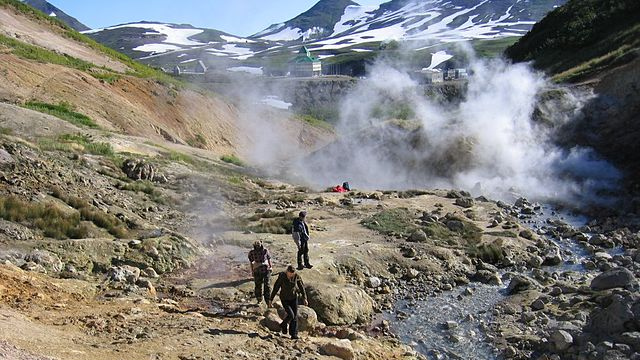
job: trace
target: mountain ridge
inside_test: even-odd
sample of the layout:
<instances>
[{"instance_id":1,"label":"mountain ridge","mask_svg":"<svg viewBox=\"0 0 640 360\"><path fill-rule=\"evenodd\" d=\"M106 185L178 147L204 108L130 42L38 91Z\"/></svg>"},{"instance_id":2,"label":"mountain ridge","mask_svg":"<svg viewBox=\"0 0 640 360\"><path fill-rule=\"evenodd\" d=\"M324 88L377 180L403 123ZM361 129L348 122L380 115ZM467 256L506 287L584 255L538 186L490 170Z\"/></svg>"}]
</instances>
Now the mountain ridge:
<instances>
[{"instance_id":1,"label":"mountain ridge","mask_svg":"<svg viewBox=\"0 0 640 360\"><path fill-rule=\"evenodd\" d=\"M69 15L57 7L48 2L44 0L20 0L24 3L35 8L40 11L49 16L56 17L73 29L79 31L85 31L91 29L74 17Z\"/></svg>"}]
</instances>

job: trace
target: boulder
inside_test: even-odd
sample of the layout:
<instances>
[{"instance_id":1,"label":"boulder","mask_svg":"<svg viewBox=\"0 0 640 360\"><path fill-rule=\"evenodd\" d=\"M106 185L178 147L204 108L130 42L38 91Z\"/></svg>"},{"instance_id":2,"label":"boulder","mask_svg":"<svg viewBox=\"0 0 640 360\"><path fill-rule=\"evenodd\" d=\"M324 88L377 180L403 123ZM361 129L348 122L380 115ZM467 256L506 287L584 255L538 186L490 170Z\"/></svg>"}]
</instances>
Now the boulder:
<instances>
[{"instance_id":1,"label":"boulder","mask_svg":"<svg viewBox=\"0 0 640 360\"><path fill-rule=\"evenodd\" d=\"M265 314L265 318L260 321L260 324L264 327L272 331L279 332L281 331L280 324L282 320L278 315L276 311L272 310L268 310Z\"/></svg>"},{"instance_id":2,"label":"boulder","mask_svg":"<svg viewBox=\"0 0 640 360\"><path fill-rule=\"evenodd\" d=\"M310 307L316 312L318 319L329 325L348 325L356 323L364 323L368 321L372 315L374 302L368 294L363 290L357 287L350 285L337 285L319 286L311 285L306 288Z\"/></svg>"},{"instance_id":3,"label":"boulder","mask_svg":"<svg viewBox=\"0 0 640 360\"><path fill-rule=\"evenodd\" d=\"M316 312L311 308L306 306L300 305L298 308L298 331L306 331L308 332L313 330L317 327L318 323L318 318Z\"/></svg>"},{"instance_id":4,"label":"boulder","mask_svg":"<svg viewBox=\"0 0 640 360\"><path fill-rule=\"evenodd\" d=\"M472 198L464 197L460 197L462 198L458 198L455 200L455 204L461 207L465 208L469 208L473 207L474 203L474 201Z\"/></svg>"},{"instance_id":5,"label":"boulder","mask_svg":"<svg viewBox=\"0 0 640 360\"><path fill-rule=\"evenodd\" d=\"M62 271L63 267L63 264L59 257L55 254L45 250L35 250L29 254L25 256L24 260L27 262L32 262L36 264L40 265L48 271L56 273Z\"/></svg>"},{"instance_id":6,"label":"boulder","mask_svg":"<svg viewBox=\"0 0 640 360\"><path fill-rule=\"evenodd\" d=\"M634 319L634 314L631 307L631 300L618 294L610 296L609 304L604 309L598 308L594 309L590 315L590 320L587 326L587 328L590 332L600 334L616 334L621 333L626 330L625 325L633 321Z\"/></svg>"},{"instance_id":7,"label":"boulder","mask_svg":"<svg viewBox=\"0 0 640 360\"><path fill-rule=\"evenodd\" d=\"M133 180L146 180L154 182L160 182L164 183L167 182L167 178L163 175L158 172L155 166L141 159L128 159L124 161L121 169L127 176L129 178Z\"/></svg>"},{"instance_id":8,"label":"boulder","mask_svg":"<svg viewBox=\"0 0 640 360\"><path fill-rule=\"evenodd\" d=\"M417 229L409 236L408 241L413 242L426 242L428 238L427 237L426 233L421 229Z\"/></svg>"},{"instance_id":9,"label":"boulder","mask_svg":"<svg viewBox=\"0 0 640 360\"><path fill-rule=\"evenodd\" d=\"M533 240L535 236L533 232L531 230L527 229L523 230L519 233L520 238L521 237L529 240Z\"/></svg>"},{"instance_id":10,"label":"boulder","mask_svg":"<svg viewBox=\"0 0 640 360\"><path fill-rule=\"evenodd\" d=\"M378 277L377 277L372 276L367 279L367 286L371 288L377 288L381 286L382 282Z\"/></svg>"},{"instance_id":11,"label":"boulder","mask_svg":"<svg viewBox=\"0 0 640 360\"><path fill-rule=\"evenodd\" d=\"M138 280L140 276L140 270L139 268L127 265L122 265L124 266L112 267L107 271L107 276L110 281L117 282L123 282L131 284L135 284Z\"/></svg>"},{"instance_id":12,"label":"boulder","mask_svg":"<svg viewBox=\"0 0 640 360\"><path fill-rule=\"evenodd\" d=\"M521 275L515 275L511 280L507 288L507 292L509 295L518 293L522 291L528 290L534 286L534 280L528 277Z\"/></svg>"},{"instance_id":13,"label":"boulder","mask_svg":"<svg viewBox=\"0 0 640 360\"><path fill-rule=\"evenodd\" d=\"M350 340L346 339L342 339L340 340L333 340L324 344L320 347L321 353L325 355L338 357L343 360L351 360L355 358L355 353Z\"/></svg>"},{"instance_id":14,"label":"boulder","mask_svg":"<svg viewBox=\"0 0 640 360\"><path fill-rule=\"evenodd\" d=\"M420 273L418 270L412 268L408 270L407 271L403 277L409 280L414 279L418 277Z\"/></svg>"},{"instance_id":15,"label":"boulder","mask_svg":"<svg viewBox=\"0 0 640 360\"><path fill-rule=\"evenodd\" d=\"M622 288L629 286L635 282L635 278L632 272L627 269L622 267L618 267L602 273L592 280L590 287L594 290L598 291L621 287Z\"/></svg>"},{"instance_id":16,"label":"boulder","mask_svg":"<svg viewBox=\"0 0 640 360\"><path fill-rule=\"evenodd\" d=\"M567 331L561 330L556 330L551 333L549 338L549 342L553 345L554 349L558 351L563 351L569 348L573 343L573 337Z\"/></svg>"},{"instance_id":17,"label":"boulder","mask_svg":"<svg viewBox=\"0 0 640 360\"><path fill-rule=\"evenodd\" d=\"M494 272L487 270L478 270L474 275L472 279L475 281L478 281L484 284L495 285L502 285L502 282L498 274Z\"/></svg>"}]
</instances>

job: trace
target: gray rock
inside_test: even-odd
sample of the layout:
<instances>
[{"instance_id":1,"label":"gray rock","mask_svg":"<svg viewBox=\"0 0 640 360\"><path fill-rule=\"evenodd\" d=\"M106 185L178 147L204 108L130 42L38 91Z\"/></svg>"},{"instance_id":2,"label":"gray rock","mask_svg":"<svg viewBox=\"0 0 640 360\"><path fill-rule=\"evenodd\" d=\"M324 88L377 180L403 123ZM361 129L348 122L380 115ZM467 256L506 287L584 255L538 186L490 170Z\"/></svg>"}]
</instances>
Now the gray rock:
<instances>
[{"instance_id":1,"label":"gray rock","mask_svg":"<svg viewBox=\"0 0 640 360\"><path fill-rule=\"evenodd\" d=\"M458 327L458 323L454 321L447 321L444 323L444 327L449 330L452 330L457 328Z\"/></svg>"},{"instance_id":2,"label":"gray rock","mask_svg":"<svg viewBox=\"0 0 640 360\"><path fill-rule=\"evenodd\" d=\"M146 267L142 272L142 275L149 278L158 278L159 276L154 268L150 267Z\"/></svg>"},{"instance_id":3,"label":"gray rock","mask_svg":"<svg viewBox=\"0 0 640 360\"><path fill-rule=\"evenodd\" d=\"M479 270L473 275L473 280L478 281L484 284L497 285L502 285L502 282L499 275L497 273L487 270Z\"/></svg>"},{"instance_id":4,"label":"gray rock","mask_svg":"<svg viewBox=\"0 0 640 360\"><path fill-rule=\"evenodd\" d=\"M167 178L163 175L158 172L155 166L143 160L139 159L127 159L123 164L121 169L127 176L129 178L133 180L146 180L154 182L159 182L163 183L167 182Z\"/></svg>"},{"instance_id":5,"label":"gray rock","mask_svg":"<svg viewBox=\"0 0 640 360\"><path fill-rule=\"evenodd\" d=\"M107 271L107 276L110 281L117 282L122 282L130 284L135 284L138 280L140 276L140 269L132 266L126 265L118 267L112 267Z\"/></svg>"},{"instance_id":6,"label":"gray rock","mask_svg":"<svg viewBox=\"0 0 640 360\"><path fill-rule=\"evenodd\" d=\"M535 237L534 233L530 230L528 229L524 229L526 230L522 230L519 234L520 237L530 240L533 240Z\"/></svg>"},{"instance_id":7,"label":"gray rock","mask_svg":"<svg viewBox=\"0 0 640 360\"><path fill-rule=\"evenodd\" d=\"M541 256L535 255L531 255L527 261L527 265L530 267L534 268L538 268L541 267L544 262L544 261Z\"/></svg>"},{"instance_id":8,"label":"gray rock","mask_svg":"<svg viewBox=\"0 0 640 360\"><path fill-rule=\"evenodd\" d=\"M531 308L535 311L543 310L545 308L545 304L541 299L537 299L531 304Z\"/></svg>"},{"instance_id":9,"label":"gray rock","mask_svg":"<svg viewBox=\"0 0 640 360\"><path fill-rule=\"evenodd\" d=\"M619 267L605 272L599 275L592 280L590 287L594 290L598 291L621 287L623 288L635 283L635 278L632 272L625 268Z\"/></svg>"},{"instance_id":10,"label":"gray rock","mask_svg":"<svg viewBox=\"0 0 640 360\"><path fill-rule=\"evenodd\" d=\"M21 267L21 269L26 271L35 272L46 274L47 274L47 270L41 265L31 261L24 263Z\"/></svg>"},{"instance_id":11,"label":"gray rock","mask_svg":"<svg viewBox=\"0 0 640 360\"><path fill-rule=\"evenodd\" d=\"M460 232L464 230L464 225L461 221L457 220L450 220L446 222L446 225L448 229L454 232Z\"/></svg>"},{"instance_id":12,"label":"gray rock","mask_svg":"<svg viewBox=\"0 0 640 360\"><path fill-rule=\"evenodd\" d=\"M59 257L55 254L45 250L36 250L25 256L24 260L28 262L32 262L42 266L49 272L53 272L56 273L62 271L63 267L63 264Z\"/></svg>"},{"instance_id":13,"label":"gray rock","mask_svg":"<svg viewBox=\"0 0 640 360\"><path fill-rule=\"evenodd\" d=\"M589 332L601 334L612 334L621 333L626 330L625 324L634 320L634 314L631 308L631 300L618 294L610 296L610 302L604 309L598 308L594 309L590 315L590 320L586 327Z\"/></svg>"},{"instance_id":14,"label":"gray rock","mask_svg":"<svg viewBox=\"0 0 640 360\"><path fill-rule=\"evenodd\" d=\"M507 288L507 294L514 294L518 293L522 291L528 290L534 286L534 280L528 277L521 275L515 275L511 280Z\"/></svg>"},{"instance_id":15,"label":"gray rock","mask_svg":"<svg viewBox=\"0 0 640 360\"><path fill-rule=\"evenodd\" d=\"M405 275L405 278L409 279L413 279L418 277L420 273L418 270L412 268L408 270Z\"/></svg>"},{"instance_id":16,"label":"gray rock","mask_svg":"<svg viewBox=\"0 0 640 360\"><path fill-rule=\"evenodd\" d=\"M569 348L573 343L573 337L567 332L563 330L555 330L550 334L549 342L554 345L555 350L559 351L563 351Z\"/></svg>"},{"instance_id":17,"label":"gray rock","mask_svg":"<svg viewBox=\"0 0 640 360\"><path fill-rule=\"evenodd\" d=\"M367 279L367 286L371 288L377 288L381 286L382 282L378 277L377 277L372 276Z\"/></svg>"},{"instance_id":18,"label":"gray rock","mask_svg":"<svg viewBox=\"0 0 640 360\"><path fill-rule=\"evenodd\" d=\"M426 242L428 238L427 237L426 233L421 229L417 229L409 236L408 241L415 242Z\"/></svg>"},{"instance_id":19,"label":"gray rock","mask_svg":"<svg viewBox=\"0 0 640 360\"><path fill-rule=\"evenodd\" d=\"M474 201L472 198L464 197L460 197L462 198L458 198L455 200L455 204L461 207L465 208L469 208L473 207L474 203Z\"/></svg>"},{"instance_id":20,"label":"gray rock","mask_svg":"<svg viewBox=\"0 0 640 360\"><path fill-rule=\"evenodd\" d=\"M639 351L640 351L640 332L625 332L620 335L619 340L620 341L631 346L635 349Z\"/></svg>"}]
</instances>

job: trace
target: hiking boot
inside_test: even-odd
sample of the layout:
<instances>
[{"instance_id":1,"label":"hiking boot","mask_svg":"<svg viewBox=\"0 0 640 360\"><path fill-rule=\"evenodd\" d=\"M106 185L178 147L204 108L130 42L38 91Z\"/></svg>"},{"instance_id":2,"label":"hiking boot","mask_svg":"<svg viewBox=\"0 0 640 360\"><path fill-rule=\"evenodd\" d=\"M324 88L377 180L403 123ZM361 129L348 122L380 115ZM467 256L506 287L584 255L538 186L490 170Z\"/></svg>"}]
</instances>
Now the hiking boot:
<instances>
[{"instance_id":1,"label":"hiking boot","mask_svg":"<svg viewBox=\"0 0 640 360\"><path fill-rule=\"evenodd\" d=\"M313 265L308 264L304 266L307 267L305 268L309 269L313 268Z\"/></svg>"},{"instance_id":2,"label":"hiking boot","mask_svg":"<svg viewBox=\"0 0 640 360\"><path fill-rule=\"evenodd\" d=\"M280 323L281 332L284 334L287 334L288 330L288 324L284 322Z\"/></svg>"},{"instance_id":3,"label":"hiking boot","mask_svg":"<svg viewBox=\"0 0 640 360\"><path fill-rule=\"evenodd\" d=\"M297 270L302 270L305 268L301 265L298 265Z\"/></svg>"},{"instance_id":4,"label":"hiking boot","mask_svg":"<svg viewBox=\"0 0 640 360\"><path fill-rule=\"evenodd\" d=\"M291 339L294 340L298 340L299 339L298 335L291 335Z\"/></svg>"}]
</instances>

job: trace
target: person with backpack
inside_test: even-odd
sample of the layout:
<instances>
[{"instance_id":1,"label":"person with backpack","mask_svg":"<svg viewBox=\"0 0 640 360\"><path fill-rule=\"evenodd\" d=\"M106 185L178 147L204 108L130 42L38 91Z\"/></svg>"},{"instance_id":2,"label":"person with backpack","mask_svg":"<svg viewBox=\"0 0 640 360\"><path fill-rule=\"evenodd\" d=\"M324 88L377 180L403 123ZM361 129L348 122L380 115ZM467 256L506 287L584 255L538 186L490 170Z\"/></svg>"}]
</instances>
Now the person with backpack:
<instances>
[{"instance_id":1,"label":"person with backpack","mask_svg":"<svg viewBox=\"0 0 640 360\"><path fill-rule=\"evenodd\" d=\"M297 326L297 315L299 296L303 305L308 306L308 302L305 289L304 284L300 275L296 273L296 269L290 263L285 271L280 273L274 285L268 306L271 306L274 299L278 292L282 304L287 315L280 324L281 331L284 335L288 331L292 339L298 339Z\"/></svg>"},{"instance_id":2,"label":"person with backpack","mask_svg":"<svg viewBox=\"0 0 640 360\"><path fill-rule=\"evenodd\" d=\"M272 270L272 265L269 251L265 248L260 240L256 240L253 245L253 249L249 252L248 257L251 265L251 269L255 285L255 295L257 303L260 304L264 295L265 303L269 304L269 296L271 291L270 286L270 277Z\"/></svg>"},{"instance_id":3,"label":"person with backpack","mask_svg":"<svg viewBox=\"0 0 640 360\"><path fill-rule=\"evenodd\" d=\"M292 227L292 237L298 248L297 256L298 270L301 270L305 268L311 269L314 266L310 265L308 252L309 252L308 244L309 238L309 230L308 226L305 221L307 213L306 211L301 211L298 218L294 219ZM304 260L304 266L302 265Z\"/></svg>"}]
</instances>

